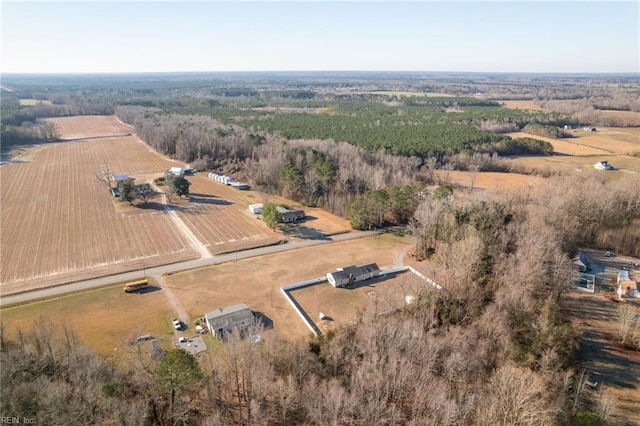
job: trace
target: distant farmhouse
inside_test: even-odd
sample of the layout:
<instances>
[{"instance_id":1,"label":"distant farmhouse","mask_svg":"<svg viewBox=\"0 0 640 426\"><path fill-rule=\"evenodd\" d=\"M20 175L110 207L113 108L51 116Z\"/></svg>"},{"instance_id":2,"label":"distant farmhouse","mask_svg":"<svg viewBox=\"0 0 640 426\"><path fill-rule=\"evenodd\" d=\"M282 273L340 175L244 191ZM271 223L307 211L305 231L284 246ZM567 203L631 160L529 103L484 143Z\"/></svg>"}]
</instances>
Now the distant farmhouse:
<instances>
[{"instance_id":1,"label":"distant farmhouse","mask_svg":"<svg viewBox=\"0 0 640 426\"><path fill-rule=\"evenodd\" d=\"M243 330L257 322L253 313L245 303L240 304L223 308L218 308L206 314L205 321L209 331L219 339L223 339L228 334L237 330Z\"/></svg>"},{"instance_id":2,"label":"distant farmhouse","mask_svg":"<svg viewBox=\"0 0 640 426\"><path fill-rule=\"evenodd\" d=\"M598 170L611 170L615 169L613 167L608 161L604 160L594 164L594 168Z\"/></svg>"},{"instance_id":3,"label":"distant farmhouse","mask_svg":"<svg viewBox=\"0 0 640 426\"><path fill-rule=\"evenodd\" d=\"M327 273L326 278L333 287L340 287L380 276L380 269L376 263L373 263L362 266L351 266L339 268L334 272Z\"/></svg>"},{"instance_id":4,"label":"distant farmhouse","mask_svg":"<svg viewBox=\"0 0 640 426\"><path fill-rule=\"evenodd\" d=\"M300 209L293 209L291 210L281 206L277 206L276 209L281 215L282 219L280 220L284 223L290 223L295 222L298 220L303 219L307 216L304 211ZM257 215L261 214L264 206L261 202L256 204L252 204L248 206L250 212Z\"/></svg>"},{"instance_id":5,"label":"distant farmhouse","mask_svg":"<svg viewBox=\"0 0 640 426\"><path fill-rule=\"evenodd\" d=\"M168 172L172 175L177 177L178 176L182 176L185 174L186 170L186 168L178 167L171 167Z\"/></svg>"},{"instance_id":6,"label":"distant farmhouse","mask_svg":"<svg viewBox=\"0 0 640 426\"><path fill-rule=\"evenodd\" d=\"M279 206L275 208L281 215L283 223L289 223L296 222L297 220L305 218L305 212L300 209L294 210L290 210L283 207Z\"/></svg>"}]
</instances>

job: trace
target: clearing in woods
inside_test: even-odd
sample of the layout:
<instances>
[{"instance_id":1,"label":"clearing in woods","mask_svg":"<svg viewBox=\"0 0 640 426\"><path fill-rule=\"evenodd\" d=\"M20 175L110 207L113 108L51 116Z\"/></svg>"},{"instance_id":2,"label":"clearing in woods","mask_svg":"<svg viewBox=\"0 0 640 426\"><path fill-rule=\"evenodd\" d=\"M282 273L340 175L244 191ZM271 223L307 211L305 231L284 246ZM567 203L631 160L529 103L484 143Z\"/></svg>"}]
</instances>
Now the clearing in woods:
<instances>
[{"instance_id":1,"label":"clearing in woods","mask_svg":"<svg viewBox=\"0 0 640 426\"><path fill-rule=\"evenodd\" d=\"M197 257L196 253L163 209L123 209L103 184L96 181L102 165L109 164L113 173L126 173L134 177L152 173L162 173L176 163L155 153L134 136L109 137L113 134L125 135L132 132L132 128L119 122L115 117L92 116L88 117L71 117L51 120L58 128L62 139L87 138L66 142L41 145L29 149L21 156L29 161L10 163L0 168L2 187L0 198L1 209L0 213L3 251L0 255L0 282L2 293L7 294L85 278L170 263Z\"/></svg>"}]
</instances>

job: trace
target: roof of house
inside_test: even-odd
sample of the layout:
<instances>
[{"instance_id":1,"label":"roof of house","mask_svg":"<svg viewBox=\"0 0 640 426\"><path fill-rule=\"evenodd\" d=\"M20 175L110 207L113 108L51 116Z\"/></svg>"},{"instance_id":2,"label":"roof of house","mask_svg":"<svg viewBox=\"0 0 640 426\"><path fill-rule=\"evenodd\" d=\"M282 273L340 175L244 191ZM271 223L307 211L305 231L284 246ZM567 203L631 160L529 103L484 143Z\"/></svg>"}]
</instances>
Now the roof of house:
<instances>
[{"instance_id":1,"label":"roof of house","mask_svg":"<svg viewBox=\"0 0 640 426\"><path fill-rule=\"evenodd\" d=\"M211 327L214 330L244 323L254 321L254 317L253 313L245 303L241 303L230 307L218 308L206 314L207 320Z\"/></svg>"},{"instance_id":2,"label":"roof of house","mask_svg":"<svg viewBox=\"0 0 640 426\"><path fill-rule=\"evenodd\" d=\"M122 174L117 174L113 175L113 180L117 182L122 181L124 181L128 179L128 175L125 173L120 173Z\"/></svg>"},{"instance_id":3,"label":"roof of house","mask_svg":"<svg viewBox=\"0 0 640 426\"><path fill-rule=\"evenodd\" d=\"M348 278L353 275L354 277L359 275L371 273L380 271L380 269L376 263L366 264L368 265L358 266L349 266L341 268L335 271L330 274L336 279Z\"/></svg>"}]
</instances>

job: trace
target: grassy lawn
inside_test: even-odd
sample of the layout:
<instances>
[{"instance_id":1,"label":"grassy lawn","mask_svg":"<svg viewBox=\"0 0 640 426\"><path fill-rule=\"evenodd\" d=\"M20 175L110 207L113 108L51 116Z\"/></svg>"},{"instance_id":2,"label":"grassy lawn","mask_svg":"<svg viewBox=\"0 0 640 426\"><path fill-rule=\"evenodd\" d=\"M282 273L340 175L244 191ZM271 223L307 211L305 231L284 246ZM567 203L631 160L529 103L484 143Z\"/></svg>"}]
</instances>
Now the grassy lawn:
<instances>
[{"instance_id":1,"label":"grassy lawn","mask_svg":"<svg viewBox=\"0 0 640 426\"><path fill-rule=\"evenodd\" d=\"M122 291L122 286L118 285L9 308L1 309L0 316L3 326L3 331L9 339L15 339L18 330L26 331L31 330L35 322L43 321L51 326L55 333L62 335L62 325L73 328L80 340L97 352L103 354L114 354L114 352L125 352L125 343L141 335L149 334L160 339L163 346L173 341L173 331L170 321L174 315L163 292L159 290L140 294L135 293L127 294Z\"/></svg>"}]
</instances>

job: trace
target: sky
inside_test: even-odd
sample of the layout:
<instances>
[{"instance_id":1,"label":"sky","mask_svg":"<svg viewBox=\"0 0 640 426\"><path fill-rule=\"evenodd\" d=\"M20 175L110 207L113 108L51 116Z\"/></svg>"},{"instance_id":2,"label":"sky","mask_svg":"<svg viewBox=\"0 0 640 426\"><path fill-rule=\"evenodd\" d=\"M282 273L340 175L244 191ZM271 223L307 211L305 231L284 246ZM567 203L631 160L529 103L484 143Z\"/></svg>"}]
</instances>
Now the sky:
<instances>
[{"instance_id":1,"label":"sky","mask_svg":"<svg viewBox=\"0 0 640 426\"><path fill-rule=\"evenodd\" d=\"M239 71L449 71L474 72L640 73L640 1L609 2L585 1L555 2L530 1L468 2L400 1L311 2L302 0L285 2L149 1L36 2L3 0L1 4L1 73L105 73L128 72Z\"/></svg>"}]
</instances>

